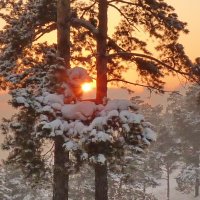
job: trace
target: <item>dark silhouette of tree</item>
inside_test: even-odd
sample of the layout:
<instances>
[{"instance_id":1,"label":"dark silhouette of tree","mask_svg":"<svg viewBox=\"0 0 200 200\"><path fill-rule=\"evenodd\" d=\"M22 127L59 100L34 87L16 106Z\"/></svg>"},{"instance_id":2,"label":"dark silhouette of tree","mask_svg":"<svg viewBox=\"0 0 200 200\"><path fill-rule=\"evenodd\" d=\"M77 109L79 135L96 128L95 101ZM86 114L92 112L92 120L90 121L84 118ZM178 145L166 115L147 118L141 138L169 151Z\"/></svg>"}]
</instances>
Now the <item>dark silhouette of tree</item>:
<instances>
[{"instance_id":1,"label":"dark silhouette of tree","mask_svg":"<svg viewBox=\"0 0 200 200\"><path fill-rule=\"evenodd\" d=\"M4 141L2 145L2 150L9 150L9 154L8 159L4 162L7 164L14 164L16 168L17 166L25 173L27 178L31 178L35 182L33 185L38 182L40 178L44 177L46 171L48 171L48 165L45 160L45 159L42 155L43 148L45 147L44 142L38 138L35 137L33 124L35 123L35 119L34 110L29 109L29 110L24 109L17 114L13 115L11 119L8 120L4 119L1 125L1 132L4 136Z\"/></svg>"},{"instance_id":2,"label":"dark silhouette of tree","mask_svg":"<svg viewBox=\"0 0 200 200\"><path fill-rule=\"evenodd\" d=\"M62 199L64 200L68 200L68 188L69 174L66 165L69 165L69 153L65 152L63 145L64 143L62 136L56 136L54 140L55 147L54 150L54 169L53 176L54 174L53 185L53 200L58 200ZM66 69L70 69L70 16L71 18L70 11L71 13L70 6L70 1L68 0L58 0L57 3L57 56L64 59L64 65ZM57 81L61 81L63 80L59 80Z\"/></svg>"},{"instance_id":3,"label":"dark silhouette of tree","mask_svg":"<svg viewBox=\"0 0 200 200\"><path fill-rule=\"evenodd\" d=\"M98 22L99 20L98 29L98 33L96 37L97 43L97 55L96 60L97 80L96 79L97 83L96 101L99 103L103 103L103 99L107 97L107 68L108 70L107 64L107 60L106 56L107 52L107 40L108 20L108 13L107 0L101 0L103 1L98 1ZM107 164L105 163L104 165L97 163L95 166L95 199L98 200L102 199L107 200L108 198L108 192L107 171Z\"/></svg>"}]
</instances>

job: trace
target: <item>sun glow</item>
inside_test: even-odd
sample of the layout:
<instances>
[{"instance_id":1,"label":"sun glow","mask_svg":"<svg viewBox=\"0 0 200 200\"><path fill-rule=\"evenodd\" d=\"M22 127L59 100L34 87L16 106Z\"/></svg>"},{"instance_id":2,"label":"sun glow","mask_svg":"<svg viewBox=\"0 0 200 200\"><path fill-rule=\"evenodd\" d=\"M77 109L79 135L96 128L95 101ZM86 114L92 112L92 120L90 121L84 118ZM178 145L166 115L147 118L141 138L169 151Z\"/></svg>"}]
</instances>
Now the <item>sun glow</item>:
<instances>
[{"instance_id":1,"label":"sun glow","mask_svg":"<svg viewBox=\"0 0 200 200\"><path fill-rule=\"evenodd\" d=\"M90 83L84 83L81 88L82 88L83 93L84 92L88 92L92 90L92 84Z\"/></svg>"}]
</instances>

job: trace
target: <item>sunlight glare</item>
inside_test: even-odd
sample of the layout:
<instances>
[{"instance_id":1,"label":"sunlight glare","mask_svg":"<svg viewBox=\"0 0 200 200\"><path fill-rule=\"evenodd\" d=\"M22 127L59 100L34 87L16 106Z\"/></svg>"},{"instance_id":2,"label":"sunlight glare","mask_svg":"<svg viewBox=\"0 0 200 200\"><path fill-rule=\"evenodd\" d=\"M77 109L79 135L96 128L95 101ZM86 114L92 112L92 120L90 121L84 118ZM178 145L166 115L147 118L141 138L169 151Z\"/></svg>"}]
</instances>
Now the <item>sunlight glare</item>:
<instances>
[{"instance_id":1,"label":"sunlight glare","mask_svg":"<svg viewBox=\"0 0 200 200\"><path fill-rule=\"evenodd\" d=\"M90 83L84 83L82 86L82 91L84 92L88 92L92 90L92 84Z\"/></svg>"}]
</instances>

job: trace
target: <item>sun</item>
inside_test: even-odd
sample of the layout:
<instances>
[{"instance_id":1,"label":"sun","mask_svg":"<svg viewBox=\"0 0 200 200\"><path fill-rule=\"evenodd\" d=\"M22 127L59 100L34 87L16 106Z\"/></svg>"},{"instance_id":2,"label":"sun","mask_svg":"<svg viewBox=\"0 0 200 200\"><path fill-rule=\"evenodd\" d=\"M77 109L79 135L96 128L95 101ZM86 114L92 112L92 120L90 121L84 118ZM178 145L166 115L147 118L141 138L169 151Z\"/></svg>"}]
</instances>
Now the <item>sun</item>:
<instances>
[{"instance_id":1,"label":"sun","mask_svg":"<svg viewBox=\"0 0 200 200\"><path fill-rule=\"evenodd\" d=\"M84 83L84 85L83 83L81 87L83 92L88 92L92 90L92 86L91 83Z\"/></svg>"}]
</instances>

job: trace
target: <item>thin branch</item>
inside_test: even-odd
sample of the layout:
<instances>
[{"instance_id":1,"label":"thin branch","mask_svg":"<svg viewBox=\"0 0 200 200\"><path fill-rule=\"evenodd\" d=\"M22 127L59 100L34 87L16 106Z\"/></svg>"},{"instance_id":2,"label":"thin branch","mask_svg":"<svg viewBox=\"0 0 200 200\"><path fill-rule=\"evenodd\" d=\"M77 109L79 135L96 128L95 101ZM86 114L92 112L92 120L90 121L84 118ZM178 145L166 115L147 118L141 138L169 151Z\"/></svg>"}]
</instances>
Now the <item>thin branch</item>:
<instances>
[{"instance_id":1,"label":"thin branch","mask_svg":"<svg viewBox=\"0 0 200 200\"><path fill-rule=\"evenodd\" d=\"M109 37L107 38L110 46L112 46L113 50L114 49L118 52L126 52L123 48L118 45L112 38Z\"/></svg>"},{"instance_id":2,"label":"thin branch","mask_svg":"<svg viewBox=\"0 0 200 200\"><path fill-rule=\"evenodd\" d=\"M73 18L71 20L71 25L75 27L75 28L78 27L83 27L90 31L95 37L96 37L98 33L98 29L94 26L88 21L83 19Z\"/></svg>"},{"instance_id":3,"label":"thin branch","mask_svg":"<svg viewBox=\"0 0 200 200\"><path fill-rule=\"evenodd\" d=\"M121 16L123 16L127 22L135 28L135 29L139 31L139 29L133 24L134 23L129 20L131 19L127 17L121 10L121 9L114 5L109 3L110 6L114 8L119 12Z\"/></svg>"},{"instance_id":4,"label":"thin branch","mask_svg":"<svg viewBox=\"0 0 200 200\"><path fill-rule=\"evenodd\" d=\"M188 76L188 75L192 75L189 73L188 73L175 69L169 65L151 56L139 53L123 52L117 52L119 53L115 53L107 55L108 58L111 58L119 56L124 57L122 56L140 57L149 59L158 63L158 64L162 64L161 65L166 67L168 69L180 74Z\"/></svg>"},{"instance_id":5,"label":"thin branch","mask_svg":"<svg viewBox=\"0 0 200 200\"><path fill-rule=\"evenodd\" d=\"M43 29L39 31L36 32L34 37L34 41L36 41L40 38L45 34L51 32L51 31L56 29L56 23L53 23Z\"/></svg>"},{"instance_id":6,"label":"thin branch","mask_svg":"<svg viewBox=\"0 0 200 200\"><path fill-rule=\"evenodd\" d=\"M91 5L84 8L81 10L84 10L80 18L84 18L83 17L87 11L91 9L97 2L96 0L94 2L94 3L91 4Z\"/></svg>"},{"instance_id":7,"label":"thin branch","mask_svg":"<svg viewBox=\"0 0 200 200\"><path fill-rule=\"evenodd\" d=\"M52 152L52 151L54 147L54 143L49 150L44 154L41 156L45 157L48 153Z\"/></svg>"},{"instance_id":8,"label":"thin branch","mask_svg":"<svg viewBox=\"0 0 200 200\"><path fill-rule=\"evenodd\" d=\"M173 91L158 89L157 87L153 86L145 85L133 82L128 81L121 79L114 78L116 79L111 79L107 81L110 82L122 82L126 84L131 84L131 85L143 87L151 90L156 90L160 92L165 92L163 93L168 92L170 93L173 92L177 94L179 94L179 92L177 91Z\"/></svg>"},{"instance_id":9,"label":"thin branch","mask_svg":"<svg viewBox=\"0 0 200 200\"><path fill-rule=\"evenodd\" d=\"M95 37L97 36L99 32L97 28L88 21L83 19L76 18L72 18L71 21L71 25L75 27L75 28L79 27L83 27L91 32L94 36ZM113 48L117 51L121 52L125 52L125 50L118 46L114 40L112 38L108 37L107 36L108 41Z\"/></svg>"},{"instance_id":10,"label":"thin branch","mask_svg":"<svg viewBox=\"0 0 200 200\"><path fill-rule=\"evenodd\" d=\"M158 63L167 68L167 69L187 77L193 75L190 73L188 73L175 69L169 65L149 55L142 54L138 53L135 53L127 52L116 43L112 38L108 37L107 37L109 45L115 50L118 52L116 53L115 53L107 55L107 57L114 58L112 57L122 56L120 57L126 56L141 57L149 59ZM84 20L85 19L72 18L71 20L71 24L76 27L80 27L81 26L85 28L91 32L94 36L95 37L99 34L98 29L94 26L88 21ZM198 82L193 78L195 82L199 84L199 82ZM125 3L124 0L123 2Z\"/></svg>"},{"instance_id":11,"label":"thin branch","mask_svg":"<svg viewBox=\"0 0 200 200\"><path fill-rule=\"evenodd\" d=\"M136 6L138 4L132 3L134 2L130 2L123 0L111 0L107 2L110 3L115 2L119 3L123 3Z\"/></svg>"},{"instance_id":12,"label":"thin branch","mask_svg":"<svg viewBox=\"0 0 200 200\"><path fill-rule=\"evenodd\" d=\"M72 61L73 60L77 60L82 62L86 61L84 62L87 62L91 61L92 58L97 56L96 52L95 54L94 52L93 54L85 56L71 56Z\"/></svg>"},{"instance_id":13,"label":"thin branch","mask_svg":"<svg viewBox=\"0 0 200 200\"><path fill-rule=\"evenodd\" d=\"M79 27L83 27L90 31L94 36L95 37L96 37L98 33L98 29L94 26L88 21L83 19L75 18L71 18L71 20L70 21L72 26L76 28ZM39 31L35 33L35 37L34 41L38 40L40 38L45 34L55 29L56 29L56 23L53 23L51 24L47 27L41 31Z\"/></svg>"}]
</instances>

